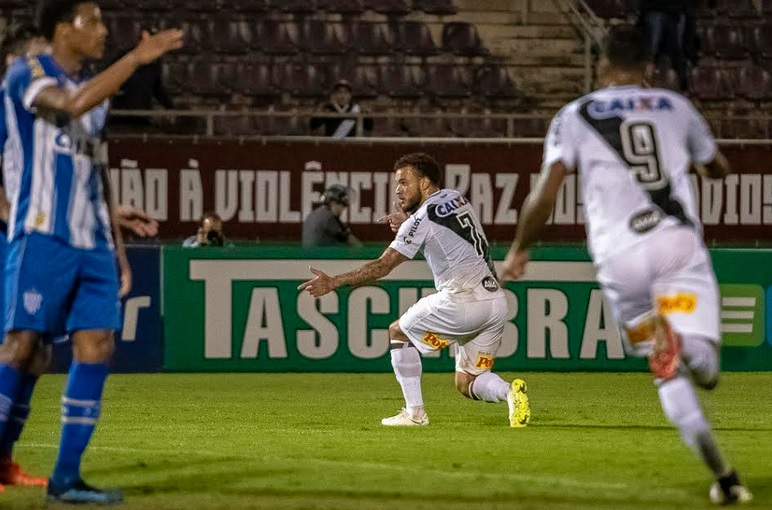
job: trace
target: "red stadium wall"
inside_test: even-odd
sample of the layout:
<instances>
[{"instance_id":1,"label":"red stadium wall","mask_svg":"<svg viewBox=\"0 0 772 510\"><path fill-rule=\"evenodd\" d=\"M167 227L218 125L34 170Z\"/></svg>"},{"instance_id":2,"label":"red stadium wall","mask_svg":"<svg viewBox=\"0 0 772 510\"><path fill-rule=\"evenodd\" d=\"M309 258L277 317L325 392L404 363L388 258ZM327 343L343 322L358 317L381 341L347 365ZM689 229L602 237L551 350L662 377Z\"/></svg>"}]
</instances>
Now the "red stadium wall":
<instances>
[{"instance_id":1,"label":"red stadium wall","mask_svg":"<svg viewBox=\"0 0 772 510\"><path fill-rule=\"evenodd\" d=\"M352 204L346 214L356 234L365 241L387 241L393 236L386 227L370 228L371 223L391 209L394 185L391 180L391 166L398 157L408 152L425 151L435 156L445 166L446 186L463 190L476 207L490 241L511 241L521 204L539 170L542 149L540 144L429 143L406 143L220 142L214 141L184 142L120 140L112 141L110 149L111 175L120 201L145 208L161 221L163 238L181 238L195 233L196 222L203 212L215 209L226 222L226 232L230 238L291 241L300 239L302 218L314 207L326 185L343 183L353 190ZM735 173L724 181L704 181L694 176L697 200L708 242L751 242L772 240L768 230L772 222L772 151L769 146L725 147ZM582 241L584 237L581 196L573 176L567 180L565 189L546 237L548 241Z\"/></svg>"}]
</instances>

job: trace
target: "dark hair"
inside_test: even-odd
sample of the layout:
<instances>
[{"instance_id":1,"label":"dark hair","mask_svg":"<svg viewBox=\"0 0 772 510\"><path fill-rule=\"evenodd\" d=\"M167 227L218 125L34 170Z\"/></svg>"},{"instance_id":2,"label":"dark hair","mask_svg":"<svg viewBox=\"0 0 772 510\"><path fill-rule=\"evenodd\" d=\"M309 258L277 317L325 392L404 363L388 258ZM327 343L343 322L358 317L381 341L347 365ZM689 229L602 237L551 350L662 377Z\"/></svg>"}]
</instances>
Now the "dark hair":
<instances>
[{"instance_id":1,"label":"dark hair","mask_svg":"<svg viewBox=\"0 0 772 510\"><path fill-rule=\"evenodd\" d=\"M348 189L344 186L340 184L334 184L329 187L322 195L322 200L324 204L328 204L333 201L338 202L348 207L350 201L349 197L349 193Z\"/></svg>"},{"instance_id":2,"label":"dark hair","mask_svg":"<svg viewBox=\"0 0 772 510\"><path fill-rule=\"evenodd\" d=\"M95 3L97 0L41 0L38 5L37 22L41 35L51 42L53 39L56 27L59 23L72 21L75 15L76 7L81 4L88 3Z\"/></svg>"},{"instance_id":3,"label":"dark hair","mask_svg":"<svg viewBox=\"0 0 772 510\"><path fill-rule=\"evenodd\" d=\"M31 24L25 23L10 28L6 37L0 46L0 63L4 63L7 55L23 56L26 52L28 43L33 39L39 36L37 29Z\"/></svg>"},{"instance_id":4,"label":"dark hair","mask_svg":"<svg viewBox=\"0 0 772 510\"><path fill-rule=\"evenodd\" d=\"M634 69L642 67L647 63L647 57L645 49L644 37L640 30L634 26L629 24L619 24L611 27L603 40L602 53L613 67L624 69Z\"/></svg>"},{"instance_id":5,"label":"dark hair","mask_svg":"<svg viewBox=\"0 0 772 510\"><path fill-rule=\"evenodd\" d=\"M412 153L403 156L396 161L393 168L395 171L408 166L413 167L420 177L427 177L435 185L440 186L442 179L442 175L439 163L431 156L425 153Z\"/></svg>"}]
</instances>

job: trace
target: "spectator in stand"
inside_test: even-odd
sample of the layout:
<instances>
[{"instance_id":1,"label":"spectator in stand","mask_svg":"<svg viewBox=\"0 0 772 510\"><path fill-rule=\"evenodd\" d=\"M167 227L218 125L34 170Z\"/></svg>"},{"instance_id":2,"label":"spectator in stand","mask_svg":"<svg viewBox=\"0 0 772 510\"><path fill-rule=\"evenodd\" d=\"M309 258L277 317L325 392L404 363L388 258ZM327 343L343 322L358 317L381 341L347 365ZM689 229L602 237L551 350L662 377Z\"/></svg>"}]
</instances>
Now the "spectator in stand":
<instances>
[{"instance_id":1,"label":"spectator in stand","mask_svg":"<svg viewBox=\"0 0 772 510\"><path fill-rule=\"evenodd\" d=\"M322 203L308 215L304 221L302 231L302 243L304 248L310 248L334 246L358 246L362 244L352 233L350 227L344 224L340 218L343 212L349 205L350 197L348 188L340 184L333 184L322 194Z\"/></svg>"},{"instance_id":2,"label":"spectator in stand","mask_svg":"<svg viewBox=\"0 0 772 510\"><path fill-rule=\"evenodd\" d=\"M118 110L150 110L154 108L154 100L162 107L168 109L174 109L174 103L163 83L161 58L150 63L139 67L122 86L120 90L112 100L112 108ZM112 124L125 126L146 128L151 125L151 119L144 116L124 116L112 115ZM151 27L147 32L154 35L158 30Z\"/></svg>"},{"instance_id":3,"label":"spectator in stand","mask_svg":"<svg viewBox=\"0 0 772 510\"><path fill-rule=\"evenodd\" d=\"M320 106L319 112L323 113L354 114L362 113L362 107L357 103L353 102L352 85L346 80L339 80L331 92L329 100ZM324 135L340 139L357 135L357 118L313 117L310 122L310 128L313 133L324 127ZM363 131L370 133L373 128L373 118L363 118Z\"/></svg>"},{"instance_id":4,"label":"spectator in stand","mask_svg":"<svg viewBox=\"0 0 772 510\"><path fill-rule=\"evenodd\" d=\"M183 248L210 247L230 247L234 244L225 238L223 230L223 223L221 218L216 212L207 212L202 217L195 236L191 236L183 241Z\"/></svg>"},{"instance_id":5,"label":"spectator in stand","mask_svg":"<svg viewBox=\"0 0 772 510\"><path fill-rule=\"evenodd\" d=\"M646 70L646 79L650 82L653 76L656 62L660 56L665 55L669 57L671 66L678 75L680 91L684 92L688 90L688 63L684 48L684 39L687 17L693 0L641 0L638 22L638 26L643 30L648 62Z\"/></svg>"}]
</instances>

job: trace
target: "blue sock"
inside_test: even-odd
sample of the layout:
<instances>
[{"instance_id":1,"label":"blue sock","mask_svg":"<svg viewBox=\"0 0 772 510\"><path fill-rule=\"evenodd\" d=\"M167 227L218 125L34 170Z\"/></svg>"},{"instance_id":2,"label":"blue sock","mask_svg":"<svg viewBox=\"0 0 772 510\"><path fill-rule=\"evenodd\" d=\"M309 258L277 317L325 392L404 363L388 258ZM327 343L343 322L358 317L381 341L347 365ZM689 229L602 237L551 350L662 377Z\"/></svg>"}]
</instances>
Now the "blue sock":
<instances>
[{"instance_id":1,"label":"blue sock","mask_svg":"<svg viewBox=\"0 0 772 510\"><path fill-rule=\"evenodd\" d=\"M9 419L13 405L17 398L22 377L21 372L12 366L0 362L0 438L4 438L6 425Z\"/></svg>"},{"instance_id":2,"label":"blue sock","mask_svg":"<svg viewBox=\"0 0 772 510\"><path fill-rule=\"evenodd\" d=\"M62 400L62 431L58 456L52 477L52 481L58 485L67 485L80 478L80 466L81 458L89 442L96 425L100 412L101 398L105 380L107 376L107 365L103 363L91 364L73 361L70 369L66 388Z\"/></svg>"},{"instance_id":3,"label":"blue sock","mask_svg":"<svg viewBox=\"0 0 772 510\"><path fill-rule=\"evenodd\" d=\"M30 412L30 402L38 377L27 373L25 373L21 378L16 399L10 411L10 415L0 441L0 460L7 459L11 459L13 446L20 436Z\"/></svg>"}]
</instances>

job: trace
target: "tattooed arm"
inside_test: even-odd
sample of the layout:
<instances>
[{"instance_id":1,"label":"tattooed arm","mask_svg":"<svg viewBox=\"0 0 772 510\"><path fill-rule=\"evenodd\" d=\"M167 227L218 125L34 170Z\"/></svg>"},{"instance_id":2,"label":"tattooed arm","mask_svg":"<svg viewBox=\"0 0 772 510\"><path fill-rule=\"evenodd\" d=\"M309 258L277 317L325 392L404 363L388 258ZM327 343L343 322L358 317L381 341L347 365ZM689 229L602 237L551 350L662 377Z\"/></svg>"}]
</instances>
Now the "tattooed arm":
<instances>
[{"instance_id":1,"label":"tattooed arm","mask_svg":"<svg viewBox=\"0 0 772 510\"><path fill-rule=\"evenodd\" d=\"M331 276L314 268L309 269L316 276L299 286L298 290L307 290L313 297L320 297L339 287L346 285L355 286L376 281L386 276L398 265L408 258L392 248L387 248L380 258L367 263L350 272L339 275Z\"/></svg>"}]
</instances>

